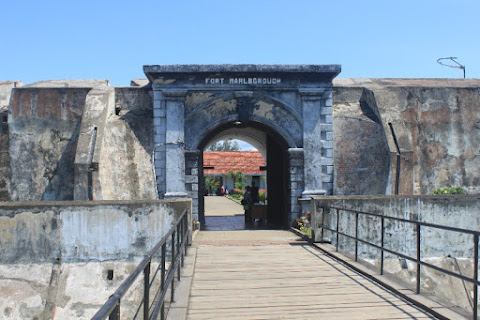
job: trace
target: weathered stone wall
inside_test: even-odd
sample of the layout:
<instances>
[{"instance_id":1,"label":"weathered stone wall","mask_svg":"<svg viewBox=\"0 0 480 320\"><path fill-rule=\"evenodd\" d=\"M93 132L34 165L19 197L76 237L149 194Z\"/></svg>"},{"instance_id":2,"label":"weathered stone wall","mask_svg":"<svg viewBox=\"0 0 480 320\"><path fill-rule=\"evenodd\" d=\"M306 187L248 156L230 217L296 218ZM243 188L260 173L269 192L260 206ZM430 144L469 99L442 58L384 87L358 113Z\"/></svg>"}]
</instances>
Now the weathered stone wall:
<instances>
[{"instance_id":1,"label":"weathered stone wall","mask_svg":"<svg viewBox=\"0 0 480 320\"><path fill-rule=\"evenodd\" d=\"M4 203L0 204L0 319L90 319L109 297L132 272L143 257L163 236L185 208L191 213L191 201L187 200L177 201L119 202L70 202ZM122 300L122 315L128 318L134 318L134 314L143 297L143 278L139 277ZM158 266L154 259L151 267L153 273ZM159 286L158 276L154 286Z\"/></svg>"},{"instance_id":2,"label":"weathered stone wall","mask_svg":"<svg viewBox=\"0 0 480 320\"><path fill-rule=\"evenodd\" d=\"M19 81L0 81L0 201L8 201L10 198L9 194L10 176L10 165L9 142L8 117L8 108L10 101L12 88L19 87L23 84Z\"/></svg>"},{"instance_id":3,"label":"weathered stone wall","mask_svg":"<svg viewBox=\"0 0 480 320\"><path fill-rule=\"evenodd\" d=\"M0 135L0 198L8 200L74 200L74 184L91 187L92 199L155 199L157 195L155 183L162 187L165 176L154 176L153 161L159 164L167 161L160 156L153 160L154 147L153 101L151 87L111 88L105 80L78 81L49 81L18 88L19 82L8 81L0 83L0 114L5 115L12 93L8 124L3 123ZM334 140L334 195L411 194L430 194L435 187L462 186L470 193L480 193L480 80L335 79L333 92ZM268 114L271 118L272 129L280 131L290 145L301 145L300 96L287 90L253 94L245 92L236 96L214 91L193 91L185 95L186 137L196 136L190 132L202 131L207 119L214 116L227 119L236 112L239 103L253 103L252 115ZM82 124L88 129L94 124L82 118L85 112L85 100L92 87L106 87L112 98L105 117L99 118L98 128L102 128L98 143L103 148L94 154L98 172L85 167L84 181L74 181L74 158L79 154L89 155L91 133L87 133L87 144L77 145ZM283 101L293 108L291 115L284 112L278 101ZM200 141L185 140L188 149L195 148ZM320 138L322 145L328 146L330 136L326 134ZM332 166L325 166L323 173L329 174ZM280 122L290 132L282 132ZM88 186L88 171L92 184ZM186 190L191 194L188 180ZM157 152L162 147L157 143Z\"/></svg>"},{"instance_id":4,"label":"weathered stone wall","mask_svg":"<svg viewBox=\"0 0 480 320\"><path fill-rule=\"evenodd\" d=\"M334 167L335 173L334 178L334 195L372 195L389 193L390 186L389 182L390 174L390 152L381 119L375 115L378 111L375 101L371 101L365 97L373 98L372 92L366 89L334 88L334 103L333 107L334 121Z\"/></svg>"},{"instance_id":5,"label":"weathered stone wall","mask_svg":"<svg viewBox=\"0 0 480 320\"><path fill-rule=\"evenodd\" d=\"M26 203L16 202L0 203L0 263L31 263L50 262L63 263L87 261L132 260L143 256L169 229L178 216L187 208L191 214L191 201L187 199L166 201L159 200L128 202L99 202L95 201L87 202L30 202Z\"/></svg>"},{"instance_id":6,"label":"weathered stone wall","mask_svg":"<svg viewBox=\"0 0 480 320\"><path fill-rule=\"evenodd\" d=\"M157 199L157 195L152 155L153 151L153 109L152 98L148 89L138 87L134 88L115 88L115 102L116 112L106 120L103 141L103 150L100 157L100 163L102 199L119 199L123 200L140 199Z\"/></svg>"},{"instance_id":7,"label":"weathered stone wall","mask_svg":"<svg viewBox=\"0 0 480 320\"><path fill-rule=\"evenodd\" d=\"M74 183L73 167L80 122L85 102L85 98L90 88L32 88L24 87L13 90L10 106L9 115L11 182L11 200L15 201L36 200L72 200Z\"/></svg>"},{"instance_id":8,"label":"weathered stone wall","mask_svg":"<svg viewBox=\"0 0 480 320\"><path fill-rule=\"evenodd\" d=\"M430 194L437 187L462 186L470 193L480 192L480 98L480 80L471 79L334 79L334 111L336 131L336 186L337 194L373 194L379 191L377 185L367 185L356 190L352 185L346 186L339 183L352 177L352 171L342 172L342 161L351 164L355 171L353 177L358 174L357 169L361 170L363 166L357 166L357 161L365 161L376 173L384 177L386 173L383 165L387 154L383 152L383 159L374 157L366 146L372 149L382 138L382 134L387 139L391 162L388 185L384 193L394 193L396 187L399 194ZM372 131L368 133L369 140L362 139L369 125L363 125L357 130L344 131L345 123L353 121L351 114L362 110L359 101L365 88L373 93L375 103L378 107L378 115L384 132ZM352 184L364 182L353 178Z\"/></svg>"},{"instance_id":9,"label":"weathered stone wall","mask_svg":"<svg viewBox=\"0 0 480 320\"><path fill-rule=\"evenodd\" d=\"M342 208L378 214L410 220L471 230L480 230L480 196L451 195L449 196L438 196L388 197L384 196L360 197L333 197L315 198L315 219L319 222L323 220L331 229L336 229L336 210L323 211L317 208L323 207L331 207ZM473 236L456 232L424 227L421 232L422 249L421 254L423 258L449 256L460 258L473 258ZM385 219L385 247L416 258L416 230L413 224ZM381 237L380 218L359 216L359 237L378 245ZM355 214L341 211L339 223L341 231L354 237L355 231ZM358 253L366 259L375 259L379 257L378 250L362 245ZM354 241L342 239L341 245L344 250L351 252ZM335 242L336 238L328 231L323 230L325 237ZM316 229L316 236L321 237L321 229Z\"/></svg>"}]
</instances>

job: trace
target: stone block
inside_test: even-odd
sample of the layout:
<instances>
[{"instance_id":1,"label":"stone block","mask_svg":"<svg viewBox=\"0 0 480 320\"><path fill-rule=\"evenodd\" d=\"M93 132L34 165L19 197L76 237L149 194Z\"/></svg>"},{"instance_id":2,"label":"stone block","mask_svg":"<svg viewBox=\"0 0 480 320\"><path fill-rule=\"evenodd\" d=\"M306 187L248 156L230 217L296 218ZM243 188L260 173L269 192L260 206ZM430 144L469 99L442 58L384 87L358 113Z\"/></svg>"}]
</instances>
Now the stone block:
<instances>
[{"instance_id":1,"label":"stone block","mask_svg":"<svg viewBox=\"0 0 480 320\"><path fill-rule=\"evenodd\" d=\"M155 125L154 127L154 131L155 135L161 135L165 136L166 134L166 122L164 121L159 121L158 125ZM154 118L154 122L155 121L161 118Z\"/></svg>"},{"instance_id":2,"label":"stone block","mask_svg":"<svg viewBox=\"0 0 480 320\"><path fill-rule=\"evenodd\" d=\"M303 157L301 158L290 158L290 166L296 166L298 167L303 165Z\"/></svg>"},{"instance_id":3,"label":"stone block","mask_svg":"<svg viewBox=\"0 0 480 320\"><path fill-rule=\"evenodd\" d=\"M198 183L198 176L190 175L186 175L185 178L185 182L188 183Z\"/></svg>"},{"instance_id":4,"label":"stone block","mask_svg":"<svg viewBox=\"0 0 480 320\"><path fill-rule=\"evenodd\" d=\"M334 162L334 161L333 157L326 157L322 158L322 165L326 165L333 166Z\"/></svg>"},{"instance_id":5,"label":"stone block","mask_svg":"<svg viewBox=\"0 0 480 320\"><path fill-rule=\"evenodd\" d=\"M323 185L323 189L327 191L327 195L331 195L333 190L333 182L323 182L322 185Z\"/></svg>"},{"instance_id":6,"label":"stone block","mask_svg":"<svg viewBox=\"0 0 480 320\"><path fill-rule=\"evenodd\" d=\"M163 134L155 134L154 137L154 144L161 148L161 147L165 145L166 140L165 139L165 135ZM156 150L158 150L157 147Z\"/></svg>"},{"instance_id":7,"label":"stone block","mask_svg":"<svg viewBox=\"0 0 480 320\"><path fill-rule=\"evenodd\" d=\"M323 183L328 182L333 182L333 176L331 175L326 174L322 174L322 181Z\"/></svg>"},{"instance_id":8,"label":"stone block","mask_svg":"<svg viewBox=\"0 0 480 320\"><path fill-rule=\"evenodd\" d=\"M323 141L322 144L324 149L333 149L334 145L333 146L333 141Z\"/></svg>"},{"instance_id":9,"label":"stone block","mask_svg":"<svg viewBox=\"0 0 480 320\"><path fill-rule=\"evenodd\" d=\"M334 135L332 131L324 131L325 133L325 139L323 140L329 141L333 141L334 139Z\"/></svg>"},{"instance_id":10,"label":"stone block","mask_svg":"<svg viewBox=\"0 0 480 320\"><path fill-rule=\"evenodd\" d=\"M333 113L333 108L331 107L322 107L320 111L320 114L323 115L332 115Z\"/></svg>"},{"instance_id":11,"label":"stone block","mask_svg":"<svg viewBox=\"0 0 480 320\"><path fill-rule=\"evenodd\" d=\"M329 148L322 148L321 153L322 157L327 158L333 158L333 149Z\"/></svg>"},{"instance_id":12,"label":"stone block","mask_svg":"<svg viewBox=\"0 0 480 320\"><path fill-rule=\"evenodd\" d=\"M320 123L320 130L323 131L329 132L333 132L333 124L322 123L321 125Z\"/></svg>"},{"instance_id":13,"label":"stone block","mask_svg":"<svg viewBox=\"0 0 480 320\"><path fill-rule=\"evenodd\" d=\"M164 119L166 117L166 113L165 109L154 108L153 111L154 118Z\"/></svg>"}]
</instances>

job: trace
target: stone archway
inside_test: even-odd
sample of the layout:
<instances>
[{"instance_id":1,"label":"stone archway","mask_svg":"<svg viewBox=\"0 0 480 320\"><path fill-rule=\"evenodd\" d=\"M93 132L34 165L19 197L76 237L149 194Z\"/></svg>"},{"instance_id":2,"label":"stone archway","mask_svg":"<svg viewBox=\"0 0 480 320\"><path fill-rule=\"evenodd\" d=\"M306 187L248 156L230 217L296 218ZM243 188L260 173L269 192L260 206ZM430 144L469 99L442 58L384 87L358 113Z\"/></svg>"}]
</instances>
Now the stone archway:
<instances>
[{"instance_id":1,"label":"stone archway","mask_svg":"<svg viewBox=\"0 0 480 320\"><path fill-rule=\"evenodd\" d=\"M257 128L267 133L277 155L283 152L286 180L283 187L287 198L286 217L282 223L287 225L300 213L297 198L323 194L331 194L333 187L333 136L332 113L332 80L340 71L340 66L335 65L181 65L167 66L144 66L145 73L151 82L154 97L155 163L158 193L160 198L192 197L194 218L199 219L201 176L202 161L200 155L206 143L215 135L236 125Z\"/></svg>"}]
</instances>

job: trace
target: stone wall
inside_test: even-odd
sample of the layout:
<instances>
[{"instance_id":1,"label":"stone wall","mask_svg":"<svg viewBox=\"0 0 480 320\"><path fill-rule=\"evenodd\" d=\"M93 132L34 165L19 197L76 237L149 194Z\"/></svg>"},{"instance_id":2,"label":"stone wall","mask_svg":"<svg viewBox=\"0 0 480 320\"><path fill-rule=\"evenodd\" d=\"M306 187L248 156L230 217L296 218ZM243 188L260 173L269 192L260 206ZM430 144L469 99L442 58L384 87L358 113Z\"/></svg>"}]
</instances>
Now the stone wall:
<instances>
[{"instance_id":1,"label":"stone wall","mask_svg":"<svg viewBox=\"0 0 480 320\"><path fill-rule=\"evenodd\" d=\"M333 108L334 120L334 168L335 172L334 179L334 195L366 195L385 194L390 192L390 151L381 119L378 115L378 109L371 90L365 89L338 88L334 89L334 104Z\"/></svg>"},{"instance_id":2,"label":"stone wall","mask_svg":"<svg viewBox=\"0 0 480 320\"><path fill-rule=\"evenodd\" d=\"M18 202L0 203L0 247L2 251L0 255L0 263L38 263L45 262L66 263L88 261L98 261L121 260L132 261L138 258L142 258L149 249L161 239L184 209L188 209L191 215L191 200L175 200L169 201L153 200L147 201L124 202L120 201L110 202L99 202L95 201L85 202Z\"/></svg>"},{"instance_id":3,"label":"stone wall","mask_svg":"<svg viewBox=\"0 0 480 320\"><path fill-rule=\"evenodd\" d=\"M73 200L74 177L73 172L73 166L81 117L83 112L86 96L91 88L35 88L22 87L13 90L9 113L10 154L11 176L11 200L15 201L38 200Z\"/></svg>"},{"instance_id":4,"label":"stone wall","mask_svg":"<svg viewBox=\"0 0 480 320\"><path fill-rule=\"evenodd\" d=\"M480 196L451 195L449 196L436 196L390 197L386 196L342 197L333 197L315 198L315 226L323 220L331 229L336 229L336 209L320 210L321 207L332 208L330 207L342 208L384 215L403 219L473 230L480 230ZM460 258L473 258L473 236L451 231L426 227L421 230L422 247L421 252L422 257L426 258L450 256ZM385 219L385 244L391 249L412 257L416 257L416 230L414 224ZM367 217L360 215L358 237L379 245L381 234L380 227L381 219L377 217ZM355 234L355 214L346 212L340 210L340 230L352 236ZM361 245L360 254L367 259L375 259L379 257L377 250ZM341 246L351 252L354 241L342 239ZM335 243L336 239L330 231L324 231L324 237ZM321 229L315 229L316 237L320 241Z\"/></svg>"},{"instance_id":5,"label":"stone wall","mask_svg":"<svg viewBox=\"0 0 480 320\"><path fill-rule=\"evenodd\" d=\"M397 192L406 195L432 193L436 187L462 186L470 193L480 193L480 116L480 80L470 79L334 79L334 109L336 137L335 141L337 194L388 194ZM368 128L371 124L366 123L358 126L358 130L344 130L346 123L348 128L357 121L363 121L377 114L366 112L360 103L362 93L366 90L370 91L374 94L369 104L376 104L378 108L378 118L383 128L383 133ZM388 186L381 193L378 185L368 183L356 190L353 184L362 182L358 170L367 167L374 171L371 175L384 177L388 173ZM380 158L370 152L383 139L383 135L387 140L391 164L389 173L383 165L387 159L386 151L381 152ZM351 165L353 170L343 171L342 163ZM341 185L347 179L353 180L349 186ZM364 165L358 165L358 161L363 161Z\"/></svg>"},{"instance_id":6,"label":"stone wall","mask_svg":"<svg viewBox=\"0 0 480 320\"><path fill-rule=\"evenodd\" d=\"M8 108L9 121L1 124L0 139L0 197L4 200L143 199L157 198L157 186L163 186L166 175L154 174L153 160L160 165L165 161L160 155L154 160L154 127L152 90L150 86L122 88L109 87L106 80L71 80L67 81L48 81L20 87L21 82L9 81L0 82L0 118L3 122ZM480 80L419 79L335 79L333 92L334 166L334 195L415 194L430 194L436 187L463 186L471 195L480 191ZM203 123L194 111L198 105L211 105L213 111L203 116L229 111L222 106L229 106L228 101L207 93L187 93L185 99L186 131L201 131ZM267 94L278 115L273 124L287 119L275 102L281 100L292 106L299 106L298 97L291 93L274 91ZM84 117L88 93L106 113L94 123ZM98 145L102 147L92 154L92 168L88 168L92 133L90 129L101 127ZM293 131L284 135L292 145L299 144L299 123L293 121L285 126ZM108 93L108 104L94 97L93 87L103 87ZM83 173L73 172L81 167L74 164L81 154L85 155ZM326 133L319 138L323 145L330 146L332 137ZM85 143L78 144L82 126L86 129ZM84 187L82 196L75 197L75 185ZM331 178L332 166L324 166L322 172ZM263 102L255 114L268 106ZM190 185L187 181L186 191L190 193Z\"/></svg>"},{"instance_id":7,"label":"stone wall","mask_svg":"<svg viewBox=\"0 0 480 320\"><path fill-rule=\"evenodd\" d=\"M109 117L105 124L105 133L103 139L103 150L100 160L102 199L119 199L123 200L134 199L157 199L157 195L152 155L153 151L153 113L152 98L148 89L136 87L137 88L115 88L115 104L116 112Z\"/></svg>"},{"instance_id":8,"label":"stone wall","mask_svg":"<svg viewBox=\"0 0 480 320\"><path fill-rule=\"evenodd\" d=\"M170 227L173 221L187 208L191 214L191 201L161 201L133 202L120 201L112 202L74 202L0 203L0 319L90 319L132 272L143 257L162 237ZM122 300L122 315L132 319L143 297L143 278L141 275ZM159 264L154 259L152 263L152 277ZM158 275L153 286L160 287Z\"/></svg>"},{"instance_id":9,"label":"stone wall","mask_svg":"<svg viewBox=\"0 0 480 320\"><path fill-rule=\"evenodd\" d=\"M9 194L10 176L10 164L9 141L8 118L8 108L10 101L12 88L19 87L23 84L19 81L0 81L0 201L8 201L10 198Z\"/></svg>"}]
</instances>

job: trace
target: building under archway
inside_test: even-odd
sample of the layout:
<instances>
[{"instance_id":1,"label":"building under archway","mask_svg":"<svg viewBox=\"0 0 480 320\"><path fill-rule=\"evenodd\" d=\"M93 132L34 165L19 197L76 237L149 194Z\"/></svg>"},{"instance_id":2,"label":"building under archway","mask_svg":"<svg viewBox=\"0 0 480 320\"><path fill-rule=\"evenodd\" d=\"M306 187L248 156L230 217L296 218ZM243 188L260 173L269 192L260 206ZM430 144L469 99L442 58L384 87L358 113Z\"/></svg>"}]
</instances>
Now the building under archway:
<instances>
[{"instance_id":1,"label":"building under archway","mask_svg":"<svg viewBox=\"0 0 480 320\"><path fill-rule=\"evenodd\" d=\"M340 71L340 65L184 65L162 66L144 66L145 73L152 84L154 100L154 131L155 168L158 194L160 198L193 197L193 212L196 219L202 220L203 212L203 176L202 151L208 143L222 135L240 134L263 146L267 161L267 179L269 183L269 217L272 222L287 227L300 212L298 199L310 195L331 194L333 187L333 135L332 112L332 80Z\"/></svg>"}]
</instances>

